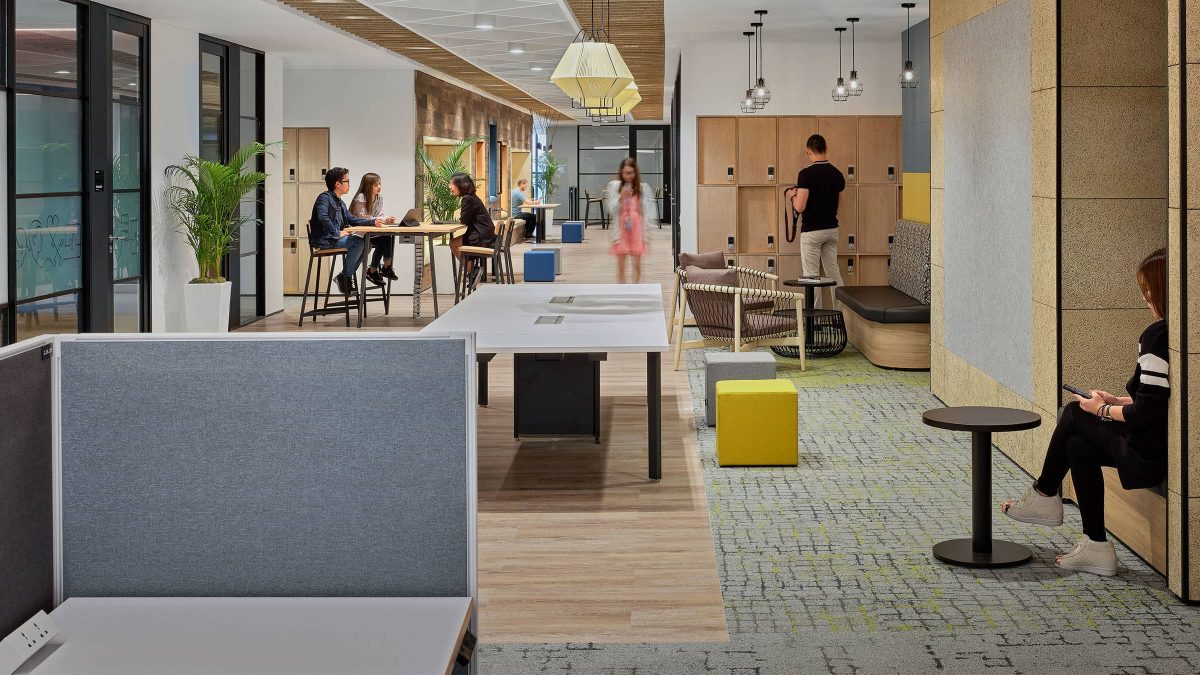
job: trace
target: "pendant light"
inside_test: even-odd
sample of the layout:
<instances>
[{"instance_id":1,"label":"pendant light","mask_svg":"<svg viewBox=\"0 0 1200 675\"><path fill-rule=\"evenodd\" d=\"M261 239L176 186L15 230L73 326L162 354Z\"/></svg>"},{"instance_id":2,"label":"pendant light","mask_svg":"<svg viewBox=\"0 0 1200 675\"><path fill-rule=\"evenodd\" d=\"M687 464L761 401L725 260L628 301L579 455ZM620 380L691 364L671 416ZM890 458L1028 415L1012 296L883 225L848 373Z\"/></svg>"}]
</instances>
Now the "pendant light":
<instances>
[{"instance_id":1,"label":"pendant light","mask_svg":"<svg viewBox=\"0 0 1200 675\"><path fill-rule=\"evenodd\" d=\"M752 39L755 33L751 31L747 31L742 34L747 38L748 46L748 87L742 100L740 101L739 108L742 113L749 114L757 112L758 108L753 96L753 43Z\"/></svg>"},{"instance_id":2,"label":"pendant light","mask_svg":"<svg viewBox=\"0 0 1200 675\"><path fill-rule=\"evenodd\" d=\"M627 121L627 116L642 100L637 84L631 83L626 89L616 96L613 108L590 111L592 122L601 122L618 123Z\"/></svg>"},{"instance_id":3,"label":"pendant light","mask_svg":"<svg viewBox=\"0 0 1200 675\"><path fill-rule=\"evenodd\" d=\"M852 96L861 96L863 87L862 81L859 79L856 67L855 57L856 45L855 30L854 26L861 19L857 18L847 18L846 20L850 23L852 36L852 65L850 73L850 78L847 84L848 93Z\"/></svg>"},{"instance_id":4,"label":"pendant light","mask_svg":"<svg viewBox=\"0 0 1200 675\"><path fill-rule=\"evenodd\" d=\"M608 16L608 0L604 0L602 21L596 22L596 0L591 1L591 24L588 29L581 29L560 60L550 80L571 99L573 108L583 109L589 113L615 108L615 98L635 81L633 76L615 45L610 42L610 37L603 16Z\"/></svg>"},{"instance_id":5,"label":"pendant light","mask_svg":"<svg viewBox=\"0 0 1200 675\"><path fill-rule=\"evenodd\" d=\"M913 65L911 58L911 34L908 41L908 50L904 67L899 79L901 88L916 88L918 85L918 77ZM907 21L908 31L905 32L911 31L911 9L917 5L912 2L901 3L901 7L907 10L908 17Z\"/></svg>"},{"instance_id":6,"label":"pendant light","mask_svg":"<svg viewBox=\"0 0 1200 675\"><path fill-rule=\"evenodd\" d=\"M835 86L832 91L833 100L840 102L848 101L849 91L842 76L842 33L847 29L844 27L838 27L834 29L838 33L839 55L839 62L838 77Z\"/></svg>"},{"instance_id":7,"label":"pendant light","mask_svg":"<svg viewBox=\"0 0 1200 675\"><path fill-rule=\"evenodd\" d=\"M763 55L762 38L762 29L764 26L763 17L769 12L766 10L756 10L755 13L760 19L751 25L756 28L757 59L757 79L753 91L753 97L758 108L762 110L771 99L771 91L767 86L763 77L762 70Z\"/></svg>"}]
</instances>

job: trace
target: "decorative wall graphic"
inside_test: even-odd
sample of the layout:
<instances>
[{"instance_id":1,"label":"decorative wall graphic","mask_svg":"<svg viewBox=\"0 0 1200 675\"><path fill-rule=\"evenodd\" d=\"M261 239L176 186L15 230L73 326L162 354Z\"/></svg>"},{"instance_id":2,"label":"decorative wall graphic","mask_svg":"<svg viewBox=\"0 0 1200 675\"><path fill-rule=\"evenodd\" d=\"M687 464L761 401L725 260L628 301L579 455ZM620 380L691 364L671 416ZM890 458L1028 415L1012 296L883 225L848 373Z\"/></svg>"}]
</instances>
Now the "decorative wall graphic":
<instances>
[{"instance_id":1,"label":"decorative wall graphic","mask_svg":"<svg viewBox=\"0 0 1200 675\"><path fill-rule=\"evenodd\" d=\"M16 234L16 262L18 301L76 290L82 287L82 239L79 215L80 199L76 197L18 199Z\"/></svg>"},{"instance_id":2,"label":"decorative wall graphic","mask_svg":"<svg viewBox=\"0 0 1200 675\"><path fill-rule=\"evenodd\" d=\"M113 209L112 233L115 238L113 242L113 280L121 280L141 275L141 223L140 219L141 203L141 194L137 192L114 194Z\"/></svg>"}]
</instances>

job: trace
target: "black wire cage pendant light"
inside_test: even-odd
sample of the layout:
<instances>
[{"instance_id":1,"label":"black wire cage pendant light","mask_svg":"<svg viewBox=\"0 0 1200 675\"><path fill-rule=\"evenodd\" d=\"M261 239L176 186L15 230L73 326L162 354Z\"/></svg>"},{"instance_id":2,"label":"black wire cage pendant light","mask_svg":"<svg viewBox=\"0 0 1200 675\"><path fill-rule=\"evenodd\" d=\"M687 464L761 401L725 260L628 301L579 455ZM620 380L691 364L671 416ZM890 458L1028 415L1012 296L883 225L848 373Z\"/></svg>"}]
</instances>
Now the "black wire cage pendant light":
<instances>
[{"instance_id":1,"label":"black wire cage pendant light","mask_svg":"<svg viewBox=\"0 0 1200 675\"><path fill-rule=\"evenodd\" d=\"M850 78L846 84L850 96L861 96L863 89L863 84L857 73L856 66L855 52L856 52L855 24L861 20L858 18L847 18L846 21L850 23L852 38L852 64L850 74Z\"/></svg>"},{"instance_id":2,"label":"black wire cage pendant light","mask_svg":"<svg viewBox=\"0 0 1200 675\"><path fill-rule=\"evenodd\" d=\"M744 96L739 103L739 108L742 113L751 114L757 112L758 108L753 97L753 38L755 33L751 31L747 31L742 34L747 38L748 46L748 86Z\"/></svg>"},{"instance_id":3,"label":"black wire cage pendant light","mask_svg":"<svg viewBox=\"0 0 1200 675\"><path fill-rule=\"evenodd\" d=\"M756 10L755 14L759 17L758 21L752 24L756 31L757 59L757 79L753 91L753 97L758 108L762 110L771 99L771 92L765 82L763 75L763 54L762 31L764 25L763 18L769 12L765 10Z\"/></svg>"},{"instance_id":4,"label":"black wire cage pendant light","mask_svg":"<svg viewBox=\"0 0 1200 675\"><path fill-rule=\"evenodd\" d=\"M913 67L913 63L911 59L911 34L908 41L908 48L904 68L899 79L901 88L916 88L918 85L918 77L916 72ZM901 3L901 7L906 9L908 16L907 22L908 30L911 30L911 9L915 7L917 3L909 2Z\"/></svg>"},{"instance_id":5,"label":"black wire cage pendant light","mask_svg":"<svg viewBox=\"0 0 1200 675\"><path fill-rule=\"evenodd\" d=\"M842 33L847 29L844 27L835 27L838 35L839 55L839 66L836 84L832 91L832 96L834 101L848 101L849 91L842 74L843 70L842 55Z\"/></svg>"}]
</instances>

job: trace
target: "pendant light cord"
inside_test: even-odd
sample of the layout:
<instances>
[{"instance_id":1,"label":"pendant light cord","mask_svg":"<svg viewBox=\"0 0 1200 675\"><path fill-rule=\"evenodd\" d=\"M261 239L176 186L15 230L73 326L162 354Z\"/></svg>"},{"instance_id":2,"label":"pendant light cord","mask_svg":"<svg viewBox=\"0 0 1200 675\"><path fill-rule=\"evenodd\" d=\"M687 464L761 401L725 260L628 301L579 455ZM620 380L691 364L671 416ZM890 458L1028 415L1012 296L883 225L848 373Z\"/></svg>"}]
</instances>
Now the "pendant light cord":
<instances>
[{"instance_id":1,"label":"pendant light cord","mask_svg":"<svg viewBox=\"0 0 1200 675\"><path fill-rule=\"evenodd\" d=\"M762 49L761 32L762 26L760 20L760 24L756 29L756 41L758 48L758 57L756 62L757 68L757 75L759 79L762 79Z\"/></svg>"},{"instance_id":2,"label":"pendant light cord","mask_svg":"<svg viewBox=\"0 0 1200 675\"><path fill-rule=\"evenodd\" d=\"M911 7L906 7L906 13L907 17L906 21L907 25L907 32L911 32ZM906 61L911 61L911 49L912 37L910 33L907 43L908 48L907 53Z\"/></svg>"},{"instance_id":3,"label":"pendant light cord","mask_svg":"<svg viewBox=\"0 0 1200 675\"><path fill-rule=\"evenodd\" d=\"M856 47L855 28L855 22L851 22L852 40L852 71L856 70L855 45Z\"/></svg>"},{"instance_id":4,"label":"pendant light cord","mask_svg":"<svg viewBox=\"0 0 1200 675\"><path fill-rule=\"evenodd\" d=\"M842 76L843 70L843 62L842 57L843 53L842 46L842 35L843 31L838 31L839 41L839 78L843 77Z\"/></svg>"}]
</instances>

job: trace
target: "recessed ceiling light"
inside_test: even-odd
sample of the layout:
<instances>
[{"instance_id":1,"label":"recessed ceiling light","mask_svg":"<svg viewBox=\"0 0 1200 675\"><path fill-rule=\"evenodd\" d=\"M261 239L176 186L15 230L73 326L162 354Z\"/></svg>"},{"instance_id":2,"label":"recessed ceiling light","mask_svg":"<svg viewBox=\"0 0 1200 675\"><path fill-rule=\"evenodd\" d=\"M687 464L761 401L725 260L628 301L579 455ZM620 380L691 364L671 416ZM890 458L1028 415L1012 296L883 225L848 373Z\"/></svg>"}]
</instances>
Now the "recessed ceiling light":
<instances>
[{"instance_id":1,"label":"recessed ceiling light","mask_svg":"<svg viewBox=\"0 0 1200 675\"><path fill-rule=\"evenodd\" d=\"M474 25L477 30L490 30L495 28L495 21L494 17L482 14L476 14L474 17Z\"/></svg>"},{"instance_id":2,"label":"recessed ceiling light","mask_svg":"<svg viewBox=\"0 0 1200 675\"><path fill-rule=\"evenodd\" d=\"M347 15L342 18L349 20L368 20L374 18L369 16L359 15Z\"/></svg>"},{"instance_id":3,"label":"recessed ceiling light","mask_svg":"<svg viewBox=\"0 0 1200 675\"><path fill-rule=\"evenodd\" d=\"M524 44L515 42L510 42L508 45L508 52L511 54L522 54L526 52L526 48Z\"/></svg>"},{"instance_id":4,"label":"recessed ceiling light","mask_svg":"<svg viewBox=\"0 0 1200 675\"><path fill-rule=\"evenodd\" d=\"M533 71L543 71L544 69L545 68L541 65L537 64L530 64L530 70Z\"/></svg>"},{"instance_id":5,"label":"recessed ceiling light","mask_svg":"<svg viewBox=\"0 0 1200 675\"><path fill-rule=\"evenodd\" d=\"M127 86L132 87L137 87L139 83L135 82L129 82L127 85Z\"/></svg>"},{"instance_id":6,"label":"recessed ceiling light","mask_svg":"<svg viewBox=\"0 0 1200 675\"><path fill-rule=\"evenodd\" d=\"M53 74L64 75L71 74L71 71L67 70L58 70L53 72L55 73Z\"/></svg>"}]
</instances>

